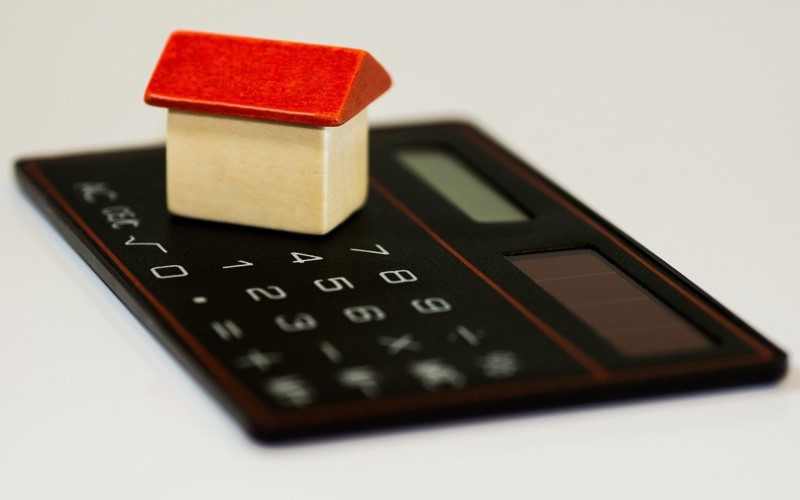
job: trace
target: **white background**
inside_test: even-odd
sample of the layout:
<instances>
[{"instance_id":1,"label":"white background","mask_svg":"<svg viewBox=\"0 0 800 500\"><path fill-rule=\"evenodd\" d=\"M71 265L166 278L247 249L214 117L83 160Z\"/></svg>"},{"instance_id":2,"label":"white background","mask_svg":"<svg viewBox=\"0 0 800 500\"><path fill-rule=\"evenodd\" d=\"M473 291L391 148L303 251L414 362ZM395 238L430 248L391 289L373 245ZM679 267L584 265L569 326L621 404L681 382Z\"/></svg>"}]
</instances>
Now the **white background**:
<instances>
[{"instance_id":1,"label":"white background","mask_svg":"<svg viewBox=\"0 0 800 500\"><path fill-rule=\"evenodd\" d=\"M392 74L395 86L370 109L374 124L451 117L471 119L666 260L790 353L800 353L800 197L800 1L580 1L524 2L408 1L385 2L231 1L46 2L27 0L0 3L0 313L0 498L224 498L228 499L361 498L796 498L800 491L800 376L795 366L778 386L530 414L277 447L255 446L151 337L21 195L12 175L12 161L20 156L147 144L163 140L165 112L142 104L143 90L166 38L173 29L192 29L367 48Z\"/></svg>"}]
</instances>

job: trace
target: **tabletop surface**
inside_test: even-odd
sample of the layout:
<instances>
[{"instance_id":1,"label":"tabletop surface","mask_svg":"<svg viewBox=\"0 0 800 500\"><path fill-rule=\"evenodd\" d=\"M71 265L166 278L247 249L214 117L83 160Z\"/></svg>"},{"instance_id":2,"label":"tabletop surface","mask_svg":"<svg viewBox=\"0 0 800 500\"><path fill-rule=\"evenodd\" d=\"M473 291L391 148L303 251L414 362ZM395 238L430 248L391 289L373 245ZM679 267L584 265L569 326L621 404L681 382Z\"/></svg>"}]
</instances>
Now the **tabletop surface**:
<instances>
[{"instance_id":1,"label":"tabletop surface","mask_svg":"<svg viewBox=\"0 0 800 500\"><path fill-rule=\"evenodd\" d=\"M147 0L128 5L90 1L62 5L36 1L1 6L0 154L7 166L0 177L0 223L4 229L0 277L4 333L0 338L0 461L2 498L246 498L264 494L277 498L483 498L504 496L654 498L785 498L800 485L800 375L793 364L800 342L794 314L800 301L799 147L800 118L799 5L791 2L534 2L500 8L461 2L404 2L394 5L342 1L318 5L311 1L165 4ZM164 139L165 111L144 105L143 92L168 34L178 28L364 48L390 72L395 86L369 108L372 123L385 124L456 118L473 121L696 283L787 352L791 360L786 378L777 385L507 416L273 446L255 445L131 315L23 196L13 177L12 164L18 157L158 144Z\"/></svg>"}]
</instances>

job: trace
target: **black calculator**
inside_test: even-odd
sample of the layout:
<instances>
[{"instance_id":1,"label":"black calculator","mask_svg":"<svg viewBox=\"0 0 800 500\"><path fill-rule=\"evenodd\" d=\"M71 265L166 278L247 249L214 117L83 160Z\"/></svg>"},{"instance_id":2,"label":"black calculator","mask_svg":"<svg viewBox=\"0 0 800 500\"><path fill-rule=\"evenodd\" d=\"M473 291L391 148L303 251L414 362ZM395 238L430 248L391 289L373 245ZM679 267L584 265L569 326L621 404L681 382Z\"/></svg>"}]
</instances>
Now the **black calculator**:
<instances>
[{"instance_id":1,"label":"black calculator","mask_svg":"<svg viewBox=\"0 0 800 500\"><path fill-rule=\"evenodd\" d=\"M165 149L160 147L26 160L17 163L18 179L37 206L126 306L197 378L255 438L270 441L315 434L773 381L786 372L785 354L664 262L469 124L451 122L373 129L370 138L370 192L366 206L327 236L311 236L193 220L169 215L165 202Z\"/></svg>"}]
</instances>

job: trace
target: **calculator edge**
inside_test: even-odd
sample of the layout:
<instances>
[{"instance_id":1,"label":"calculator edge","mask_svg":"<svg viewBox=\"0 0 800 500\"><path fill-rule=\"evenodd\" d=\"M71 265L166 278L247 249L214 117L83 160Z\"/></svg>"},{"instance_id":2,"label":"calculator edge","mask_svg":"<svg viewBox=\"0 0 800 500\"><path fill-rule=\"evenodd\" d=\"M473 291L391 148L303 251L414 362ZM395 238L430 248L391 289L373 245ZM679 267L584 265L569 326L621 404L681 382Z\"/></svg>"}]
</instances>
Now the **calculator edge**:
<instances>
[{"instance_id":1,"label":"calculator edge","mask_svg":"<svg viewBox=\"0 0 800 500\"><path fill-rule=\"evenodd\" d=\"M70 215L46 191L30 172L30 165L66 157L75 158L119 154L125 154L129 149L94 153L43 157L22 158L15 162L16 177L18 182L31 202L41 210L46 221L54 227L58 233L131 313L138 322L158 340L212 395L214 400L220 404L232 415L248 434L257 439L263 434L263 425L250 416L225 389L214 375L174 333L163 317L139 293L120 273ZM149 150L160 146L136 148L138 150ZM111 276L119 276L117 280Z\"/></svg>"}]
</instances>

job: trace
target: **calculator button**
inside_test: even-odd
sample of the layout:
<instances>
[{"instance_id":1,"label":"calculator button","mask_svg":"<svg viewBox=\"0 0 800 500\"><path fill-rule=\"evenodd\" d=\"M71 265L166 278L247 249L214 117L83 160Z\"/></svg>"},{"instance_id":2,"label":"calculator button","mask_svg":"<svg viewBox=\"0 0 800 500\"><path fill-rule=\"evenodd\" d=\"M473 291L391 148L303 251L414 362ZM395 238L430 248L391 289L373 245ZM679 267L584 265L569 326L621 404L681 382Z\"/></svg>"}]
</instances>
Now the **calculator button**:
<instances>
[{"instance_id":1,"label":"calculator button","mask_svg":"<svg viewBox=\"0 0 800 500\"><path fill-rule=\"evenodd\" d=\"M476 346L480 344L482 339L486 334L481 330L476 330L474 331L462 325L457 325L447 336L448 341L455 343L463 342L471 346Z\"/></svg>"},{"instance_id":2,"label":"calculator button","mask_svg":"<svg viewBox=\"0 0 800 500\"><path fill-rule=\"evenodd\" d=\"M318 325L317 321L312 315L305 313L300 313L291 317L291 318L286 315L280 315L275 317L275 322L283 331L288 332L308 331L315 329Z\"/></svg>"},{"instance_id":3,"label":"calculator button","mask_svg":"<svg viewBox=\"0 0 800 500\"><path fill-rule=\"evenodd\" d=\"M428 359L415 362L410 365L410 371L413 376L418 379L424 388L430 391L436 391L443 387L458 388L463 387L466 382L466 378L464 374L459 371L453 366L439 359Z\"/></svg>"},{"instance_id":4,"label":"calculator button","mask_svg":"<svg viewBox=\"0 0 800 500\"><path fill-rule=\"evenodd\" d=\"M319 342L319 347L320 351L324 354L327 359L333 363L337 364L341 362L343 358L341 351L333 344L327 341Z\"/></svg>"},{"instance_id":5,"label":"calculator button","mask_svg":"<svg viewBox=\"0 0 800 500\"><path fill-rule=\"evenodd\" d=\"M275 364L281 361L282 357L280 353L270 352L265 352L255 349L249 349L246 354L237 358L234 363L237 368L255 368L260 371L265 372Z\"/></svg>"},{"instance_id":6,"label":"calculator button","mask_svg":"<svg viewBox=\"0 0 800 500\"><path fill-rule=\"evenodd\" d=\"M400 337L382 336L378 338L378 344L385 347L388 354L391 355L395 355L405 351L412 351L417 352L422 351L422 344L419 342L414 340L411 334L406 334Z\"/></svg>"},{"instance_id":7,"label":"calculator button","mask_svg":"<svg viewBox=\"0 0 800 500\"><path fill-rule=\"evenodd\" d=\"M103 197L108 201L113 202L117 200L118 196L117 192L109 188L105 182L83 182L81 183L75 183L73 187L77 190L84 201L92 204L96 202L99 197Z\"/></svg>"},{"instance_id":8,"label":"calculator button","mask_svg":"<svg viewBox=\"0 0 800 500\"><path fill-rule=\"evenodd\" d=\"M485 376L492 379L507 378L515 375L522 370L522 364L518 356L512 351L503 350L501 351L492 351L479 358L477 364Z\"/></svg>"},{"instance_id":9,"label":"calculator button","mask_svg":"<svg viewBox=\"0 0 800 500\"><path fill-rule=\"evenodd\" d=\"M323 257L315 255L297 252L289 252L293 258L292 263L299 264L316 261L323 260Z\"/></svg>"},{"instance_id":10,"label":"calculator button","mask_svg":"<svg viewBox=\"0 0 800 500\"><path fill-rule=\"evenodd\" d=\"M277 286L268 286L263 288L259 287L255 287L246 289L246 292L254 301L259 302L264 298L271 300L278 300L285 299L287 296L286 292L281 288Z\"/></svg>"},{"instance_id":11,"label":"calculator button","mask_svg":"<svg viewBox=\"0 0 800 500\"><path fill-rule=\"evenodd\" d=\"M168 253L165 247L159 243L155 242L137 242L134 235L130 235L128 240L125 242L125 246L153 246L159 249L162 253L166 254Z\"/></svg>"},{"instance_id":12,"label":"calculator button","mask_svg":"<svg viewBox=\"0 0 800 500\"><path fill-rule=\"evenodd\" d=\"M449 311L453 308L451 306L444 298L432 297L433 298L417 299L411 301L411 305L421 314L430 314L441 313Z\"/></svg>"},{"instance_id":13,"label":"calculator button","mask_svg":"<svg viewBox=\"0 0 800 500\"><path fill-rule=\"evenodd\" d=\"M379 307L372 305L365 305L363 306L356 306L344 308L343 313L347 319L354 323L364 323L376 321L381 321L386 318L386 314Z\"/></svg>"},{"instance_id":14,"label":"calculator button","mask_svg":"<svg viewBox=\"0 0 800 500\"><path fill-rule=\"evenodd\" d=\"M210 325L212 329L222 340L227 341L234 339L240 339L244 337L244 333L238 325L233 320L225 320L221 321L213 321Z\"/></svg>"},{"instance_id":15,"label":"calculator button","mask_svg":"<svg viewBox=\"0 0 800 500\"><path fill-rule=\"evenodd\" d=\"M297 375L287 375L268 379L263 386L265 390L280 406L295 407L307 406L314 402L314 392L312 388L304 379Z\"/></svg>"},{"instance_id":16,"label":"calculator button","mask_svg":"<svg viewBox=\"0 0 800 500\"><path fill-rule=\"evenodd\" d=\"M135 228L139 227L140 221L134 211L129 206L113 206L102 209L101 213L105 216L106 220L114 230L118 230L122 228Z\"/></svg>"},{"instance_id":17,"label":"calculator button","mask_svg":"<svg viewBox=\"0 0 800 500\"><path fill-rule=\"evenodd\" d=\"M375 250L370 249L350 248L351 251L355 252L359 252L372 254L383 255L388 255L390 254L381 244L375 244Z\"/></svg>"},{"instance_id":18,"label":"calculator button","mask_svg":"<svg viewBox=\"0 0 800 500\"><path fill-rule=\"evenodd\" d=\"M168 265L164 266L157 266L150 269L151 273L158 279L164 279L179 278L183 277L188 276L188 272L183 266L179 265Z\"/></svg>"},{"instance_id":19,"label":"calculator button","mask_svg":"<svg viewBox=\"0 0 800 500\"><path fill-rule=\"evenodd\" d=\"M368 366L360 366L341 370L338 374L337 380L341 385L347 388L358 389L366 396L370 398L374 398L380 395L380 388L379 383L380 377L377 371Z\"/></svg>"},{"instance_id":20,"label":"calculator button","mask_svg":"<svg viewBox=\"0 0 800 500\"><path fill-rule=\"evenodd\" d=\"M327 293L336 292L348 289L354 289L354 285L345 277L333 277L335 278L318 279L313 282L316 287L321 291Z\"/></svg>"},{"instance_id":21,"label":"calculator button","mask_svg":"<svg viewBox=\"0 0 800 500\"><path fill-rule=\"evenodd\" d=\"M411 271L407 270L393 270L389 271L386 271L379 273L380 277L386 282L390 284L399 284L411 282L416 282L417 278Z\"/></svg>"},{"instance_id":22,"label":"calculator button","mask_svg":"<svg viewBox=\"0 0 800 500\"><path fill-rule=\"evenodd\" d=\"M254 265L254 263L243 260L238 260L235 264L225 265L227 266L222 266L222 269L229 269L245 267L249 267Z\"/></svg>"}]
</instances>

